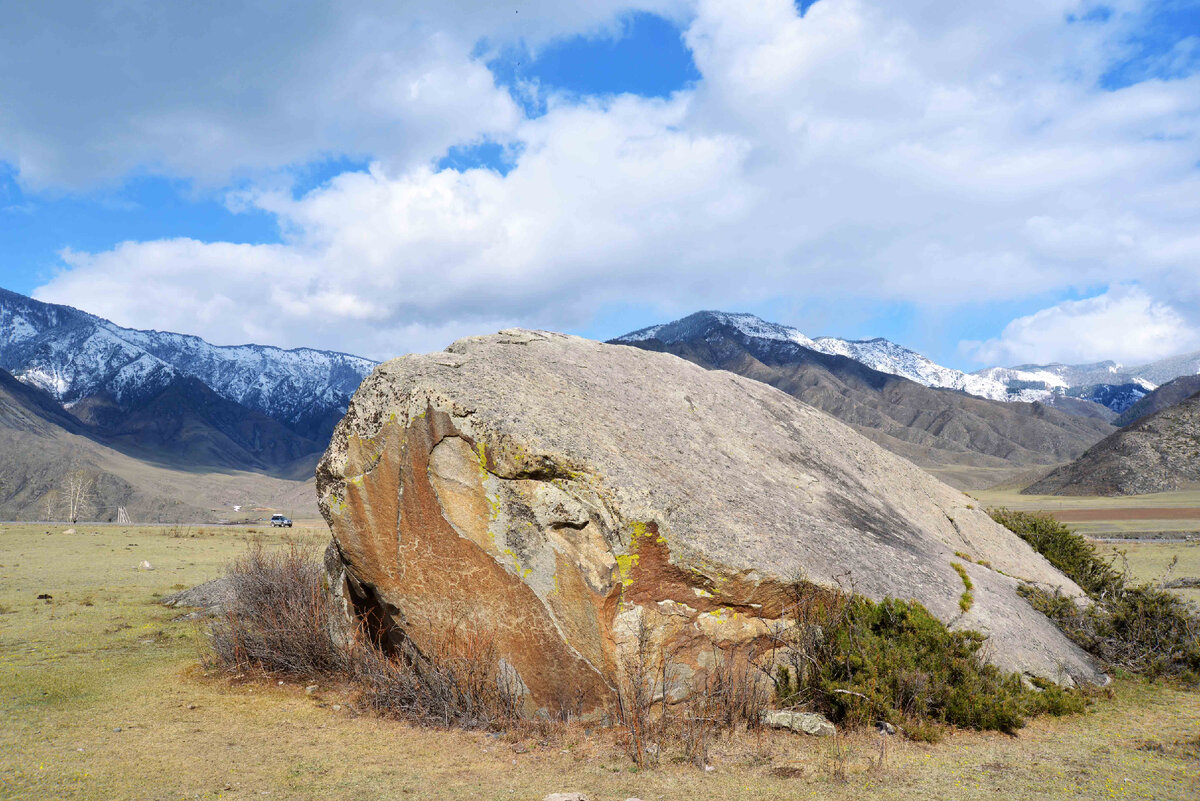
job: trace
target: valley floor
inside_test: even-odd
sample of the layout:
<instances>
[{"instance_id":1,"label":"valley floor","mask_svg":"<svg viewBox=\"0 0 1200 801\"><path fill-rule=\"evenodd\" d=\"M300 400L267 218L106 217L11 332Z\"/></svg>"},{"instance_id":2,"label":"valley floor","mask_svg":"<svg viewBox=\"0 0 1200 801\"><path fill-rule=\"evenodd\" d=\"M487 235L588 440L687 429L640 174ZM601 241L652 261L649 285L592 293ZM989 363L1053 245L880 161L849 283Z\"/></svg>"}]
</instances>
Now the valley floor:
<instances>
[{"instance_id":1,"label":"valley floor","mask_svg":"<svg viewBox=\"0 0 1200 801\"><path fill-rule=\"evenodd\" d=\"M221 565L255 539L278 543L286 535L268 529L78 526L72 536L41 525L0 525L0 799L333 799L540 799L549 792L579 790L598 801L636 796L643 799L915 799L1195 799L1200 794L1200 694L1127 680L1116 682L1113 698L1099 701L1083 716L1035 720L1015 737L959 731L935 746L888 739L883 767L873 768L881 740L869 732L840 738L840 743L775 733L721 740L713 750L711 773L678 762L636 773L610 733L573 729L545 739L430 730L356 714L334 687L306 694L303 687L262 681L235 683L205 674L199 664L203 646L199 625L156 603L158 596L215 576ZM323 547L327 533L317 526L296 528L287 535ZM139 571L143 559L155 568Z\"/></svg>"}]
</instances>

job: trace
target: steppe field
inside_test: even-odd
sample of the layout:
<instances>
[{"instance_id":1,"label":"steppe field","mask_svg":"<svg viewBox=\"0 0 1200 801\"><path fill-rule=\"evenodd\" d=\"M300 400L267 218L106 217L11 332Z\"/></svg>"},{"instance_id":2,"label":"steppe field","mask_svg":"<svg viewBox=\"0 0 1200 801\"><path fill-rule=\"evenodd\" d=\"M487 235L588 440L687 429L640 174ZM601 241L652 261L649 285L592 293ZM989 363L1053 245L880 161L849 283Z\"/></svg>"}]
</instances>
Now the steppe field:
<instances>
[{"instance_id":1,"label":"steppe field","mask_svg":"<svg viewBox=\"0 0 1200 801\"><path fill-rule=\"evenodd\" d=\"M969 492L985 507L993 506L1025 511L1045 511L1095 542L1099 551L1113 557L1118 568L1127 568L1132 581L1160 582L1173 579L1200 578L1200 491L1183 491L1124 497L1058 496L1023 495L1013 491L984 490ZM1178 595L1200 605L1200 587L1173 589Z\"/></svg>"},{"instance_id":2,"label":"steppe field","mask_svg":"<svg viewBox=\"0 0 1200 801\"><path fill-rule=\"evenodd\" d=\"M78 525L74 534L43 524L0 524L0 799L541 799L550 792L583 791L594 801L628 799L943 799L1194 799L1200 797L1200 693L1122 678L1082 716L1035 719L1015 737L996 733L954 732L937 745L920 744L864 732L822 741L774 732L720 740L712 752L710 772L665 757L661 766L638 773L618 745L617 734L574 726L512 734L433 730L355 713L354 700L337 687L306 688L260 678L235 681L205 672L203 625L157 603L158 597L213 577L253 539L280 545L288 537L323 548L328 532L316 522L281 534L268 528L113 526ZM1186 543L1128 547L1131 570L1151 578L1175 552L1181 557L1174 575L1200 575L1200 551Z\"/></svg>"}]
</instances>

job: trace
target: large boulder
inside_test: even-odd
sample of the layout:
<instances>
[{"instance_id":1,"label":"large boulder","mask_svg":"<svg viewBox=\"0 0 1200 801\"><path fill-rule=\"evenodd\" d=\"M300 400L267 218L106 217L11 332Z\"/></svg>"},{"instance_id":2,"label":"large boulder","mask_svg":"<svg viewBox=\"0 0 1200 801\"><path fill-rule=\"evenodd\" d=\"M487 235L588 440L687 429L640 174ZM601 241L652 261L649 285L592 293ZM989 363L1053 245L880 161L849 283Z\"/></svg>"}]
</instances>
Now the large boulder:
<instances>
[{"instance_id":1,"label":"large boulder","mask_svg":"<svg viewBox=\"0 0 1200 801\"><path fill-rule=\"evenodd\" d=\"M420 648L431 648L467 622L491 638L495 657L534 710L568 704L590 711L606 707L630 652L648 637L680 666L667 693L681 696L712 662L712 643L731 646L760 642L782 620L795 580L852 590L869 597L915 599L948 625L987 633L986 657L1002 667L1067 683L1103 679L1093 663L1016 592L1022 580L1078 596L1082 591L1020 540L971 505L971 500L830 417L765 384L694 365L674 356L550 333L514 330L458 341L444 352L402 357L381 365L359 388L316 472L320 507L334 534L333 565L349 598L371 624ZM965 582L951 563L960 563L975 587L968 612L959 609Z\"/></svg>"}]
</instances>

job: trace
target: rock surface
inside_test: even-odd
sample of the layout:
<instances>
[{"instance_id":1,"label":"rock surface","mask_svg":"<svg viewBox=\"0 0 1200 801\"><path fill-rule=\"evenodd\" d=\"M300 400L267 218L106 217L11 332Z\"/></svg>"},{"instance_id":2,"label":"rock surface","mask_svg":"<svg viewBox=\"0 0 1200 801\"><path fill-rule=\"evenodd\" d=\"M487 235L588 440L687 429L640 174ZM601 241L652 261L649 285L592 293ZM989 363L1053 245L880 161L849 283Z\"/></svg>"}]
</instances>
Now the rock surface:
<instances>
[{"instance_id":1,"label":"rock surface","mask_svg":"<svg viewBox=\"0 0 1200 801\"><path fill-rule=\"evenodd\" d=\"M797 579L850 589L877 600L887 596L918 600L944 622L990 635L986 655L1000 666L1065 682L1103 679L1091 661L1017 594L1018 578L1078 595L1081 591L1015 536L969 505L970 499L826 415L763 383L695 366L677 357L548 333L514 330L459 341L442 353L398 358L381 366L362 384L317 470L318 500L334 535L333 566L349 599L377 626L427 648L452 627L475 625L493 639L503 667L534 709L604 709L640 630L672 648L682 663L666 693L681 698L712 662L712 641L728 647L760 642L784 614L788 585ZM965 616L958 607L964 584L952 566L957 550L993 567L967 564L976 600Z\"/></svg>"},{"instance_id":2,"label":"rock surface","mask_svg":"<svg viewBox=\"0 0 1200 801\"><path fill-rule=\"evenodd\" d=\"M232 585L229 579L222 577L205 582L199 585L164 596L160 601L163 605L174 608L182 607L195 608L212 615L220 615L232 599L233 593Z\"/></svg>"},{"instance_id":3,"label":"rock surface","mask_svg":"<svg viewBox=\"0 0 1200 801\"><path fill-rule=\"evenodd\" d=\"M822 715L814 713L780 710L769 710L763 712L761 718L763 725L771 728L788 729L794 732L823 737L837 735L836 727Z\"/></svg>"},{"instance_id":4,"label":"rock surface","mask_svg":"<svg viewBox=\"0 0 1200 801\"><path fill-rule=\"evenodd\" d=\"M788 329L759 320L750 328L731 319L744 316L702 312L655 330L627 335L631 341L618 343L674 354L707 368L724 370L767 383L836 418L883 447L919 465L963 489L994 485L1003 474L1022 465L1055 464L1075 458L1114 429L1103 419L1087 419L1041 403L1013 403L970 396L964 392L933 388L901 376L913 371L898 368L899 375L882 372L846 355L823 353L786 338ZM946 369L929 364L934 373ZM1000 382L986 381L1001 389Z\"/></svg>"}]
</instances>

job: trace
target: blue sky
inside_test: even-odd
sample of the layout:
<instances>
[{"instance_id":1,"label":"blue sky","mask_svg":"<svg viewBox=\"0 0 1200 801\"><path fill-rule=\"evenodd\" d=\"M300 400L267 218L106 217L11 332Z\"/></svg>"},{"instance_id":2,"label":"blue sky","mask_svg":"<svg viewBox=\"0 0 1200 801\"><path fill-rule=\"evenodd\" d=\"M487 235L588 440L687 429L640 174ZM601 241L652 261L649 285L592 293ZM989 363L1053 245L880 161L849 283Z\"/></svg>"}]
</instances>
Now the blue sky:
<instances>
[{"instance_id":1,"label":"blue sky","mask_svg":"<svg viewBox=\"0 0 1200 801\"><path fill-rule=\"evenodd\" d=\"M0 11L0 106L16 110L0 126L0 286L71 304L130 325L186 331L217 341L329 347L374 356L439 347L464 334L523 324L606 338L703 308L750 311L818 335L891 338L952 366L1112 357L1127 362L1200 347L1200 200L1200 2L1015 3L1005 11L947 4L826 1L804 4L667 1L516 7L513 14L465 1L419 18L330 7L280 25L282 9L245 12L236 36L211 23L238 8L147 18L64 2ZM291 322L279 323L266 308L285 309Z\"/></svg>"}]
</instances>

